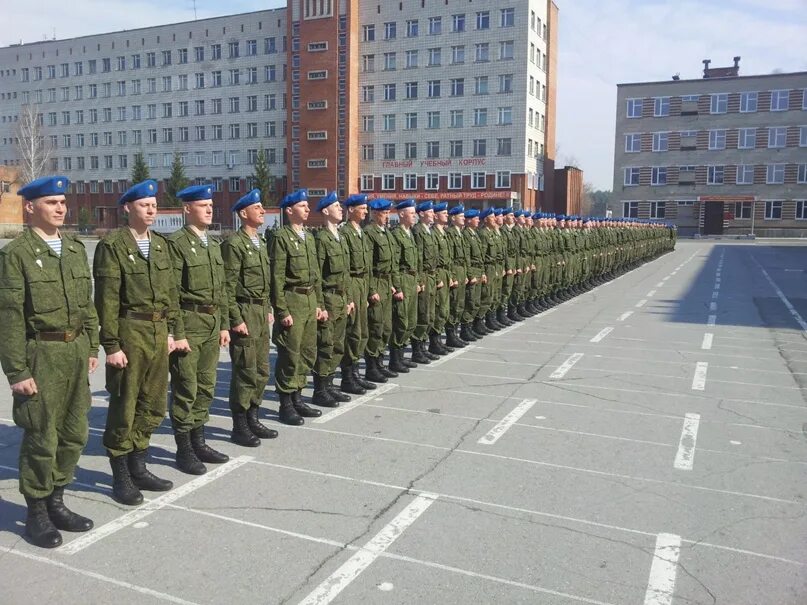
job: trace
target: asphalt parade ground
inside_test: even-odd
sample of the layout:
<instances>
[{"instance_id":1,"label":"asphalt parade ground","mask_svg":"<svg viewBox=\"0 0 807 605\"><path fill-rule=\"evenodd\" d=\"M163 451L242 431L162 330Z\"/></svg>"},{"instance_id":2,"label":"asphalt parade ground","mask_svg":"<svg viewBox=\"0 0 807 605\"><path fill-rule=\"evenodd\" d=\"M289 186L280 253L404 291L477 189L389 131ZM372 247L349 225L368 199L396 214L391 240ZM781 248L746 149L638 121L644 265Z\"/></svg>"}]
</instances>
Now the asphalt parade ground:
<instances>
[{"instance_id":1,"label":"asphalt parade ground","mask_svg":"<svg viewBox=\"0 0 807 605\"><path fill-rule=\"evenodd\" d=\"M229 361L224 351L208 440L232 458L199 478L183 474L174 465L174 441L166 422L152 439L151 464L156 473L174 481L175 488L131 509L110 498L111 473L101 442L107 402L102 369L92 376L91 435L66 503L96 522L87 534L64 534L65 545L51 552L35 548L22 539L25 511L16 472L20 432L11 421L11 394L5 379L0 387L0 603L231 604L467 604L472 603L805 605L807 590L807 246L798 242L680 241L675 251L592 291L401 377L297 429L271 422L278 404L271 388L267 390L264 415L281 436L251 450L230 443L227 400Z\"/></svg>"}]
</instances>

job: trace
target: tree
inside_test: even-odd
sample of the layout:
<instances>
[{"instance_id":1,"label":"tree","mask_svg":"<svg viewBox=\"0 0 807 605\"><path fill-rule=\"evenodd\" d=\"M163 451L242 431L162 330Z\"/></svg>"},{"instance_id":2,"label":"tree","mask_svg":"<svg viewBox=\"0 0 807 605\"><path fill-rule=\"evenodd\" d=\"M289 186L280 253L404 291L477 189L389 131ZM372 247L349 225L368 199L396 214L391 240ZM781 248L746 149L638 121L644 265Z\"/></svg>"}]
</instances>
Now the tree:
<instances>
[{"instance_id":1,"label":"tree","mask_svg":"<svg viewBox=\"0 0 807 605\"><path fill-rule=\"evenodd\" d=\"M275 178L271 173L267 160L265 151L262 147L258 152L254 166L254 171L252 177L256 187L261 190L262 202L264 206L276 205L273 193L275 182Z\"/></svg>"},{"instance_id":2,"label":"tree","mask_svg":"<svg viewBox=\"0 0 807 605\"><path fill-rule=\"evenodd\" d=\"M19 176L21 183L27 183L45 174L52 154L52 149L46 141L42 127L41 115L37 112L36 107L30 104L24 104L21 109L15 135L17 139L17 151L20 161Z\"/></svg>"},{"instance_id":3,"label":"tree","mask_svg":"<svg viewBox=\"0 0 807 605\"><path fill-rule=\"evenodd\" d=\"M139 151L135 154L131 177L132 184L136 184L149 179L150 175L148 167L145 161L144 156L142 151Z\"/></svg>"},{"instance_id":4,"label":"tree","mask_svg":"<svg viewBox=\"0 0 807 605\"><path fill-rule=\"evenodd\" d=\"M184 172L184 166L179 152L175 152L171 168L171 173L169 177L165 182L165 194L163 198L163 206L174 207L179 207L183 204L176 196L177 193L189 185L189 181Z\"/></svg>"},{"instance_id":5,"label":"tree","mask_svg":"<svg viewBox=\"0 0 807 605\"><path fill-rule=\"evenodd\" d=\"M89 209L85 207L80 207L78 214L78 224L79 232L84 234L90 231L92 217L91 213Z\"/></svg>"}]
</instances>

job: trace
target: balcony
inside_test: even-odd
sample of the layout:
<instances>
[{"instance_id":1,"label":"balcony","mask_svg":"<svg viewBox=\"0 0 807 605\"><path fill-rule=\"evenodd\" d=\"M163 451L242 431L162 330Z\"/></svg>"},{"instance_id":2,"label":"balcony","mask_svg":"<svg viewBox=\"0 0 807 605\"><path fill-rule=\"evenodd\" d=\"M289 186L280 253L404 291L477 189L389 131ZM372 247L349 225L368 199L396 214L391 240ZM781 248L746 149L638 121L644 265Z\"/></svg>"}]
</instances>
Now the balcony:
<instances>
[{"instance_id":1,"label":"balcony","mask_svg":"<svg viewBox=\"0 0 807 605\"><path fill-rule=\"evenodd\" d=\"M698 115L698 101L682 101L681 108L681 115L683 116Z\"/></svg>"},{"instance_id":2,"label":"balcony","mask_svg":"<svg viewBox=\"0 0 807 605\"><path fill-rule=\"evenodd\" d=\"M697 136L682 136L680 140L680 151L695 151L697 148Z\"/></svg>"}]
</instances>

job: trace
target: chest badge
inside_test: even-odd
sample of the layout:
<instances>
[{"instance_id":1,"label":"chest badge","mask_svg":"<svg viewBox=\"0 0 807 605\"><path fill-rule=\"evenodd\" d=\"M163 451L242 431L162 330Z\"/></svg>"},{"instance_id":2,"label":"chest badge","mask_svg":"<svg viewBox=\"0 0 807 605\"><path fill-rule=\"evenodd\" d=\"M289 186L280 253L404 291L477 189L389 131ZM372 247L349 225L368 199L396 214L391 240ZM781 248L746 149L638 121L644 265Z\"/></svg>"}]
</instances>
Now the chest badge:
<instances>
[{"instance_id":1,"label":"chest badge","mask_svg":"<svg viewBox=\"0 0 807 605\"><path fill-rule=\"evenodd\" d=\"M36 259L36 263L40 268L41 269L43 268L43 264L41 260L42 259Z\"/></svg>"}]
</instances>

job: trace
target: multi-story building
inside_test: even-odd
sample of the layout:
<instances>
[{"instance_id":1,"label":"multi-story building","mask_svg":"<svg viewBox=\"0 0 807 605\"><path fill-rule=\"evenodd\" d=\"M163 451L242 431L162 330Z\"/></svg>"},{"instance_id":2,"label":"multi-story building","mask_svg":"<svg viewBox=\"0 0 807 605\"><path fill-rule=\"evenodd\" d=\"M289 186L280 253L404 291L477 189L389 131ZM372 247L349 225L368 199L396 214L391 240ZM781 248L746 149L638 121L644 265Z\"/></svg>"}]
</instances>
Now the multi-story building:
<instances>
[{"instance_id":1,"label":"multi-story building","mask_svg":"<svg viewBox=\"0 0 807 605\"><path fill-rule=\"evenodd\" d=\"M705 60L704 79L620 84L617 95L614 182L615 201L610 208L614 216L662 219L676 223L681 234L756 234L762 236L801 235L807 227L807 72L746 76L739 76L739 57L735 57L733 67L711 69Z\"/></svg>"},{"instance_id":2,"label":"multi-story building","mask_svg":"<svg viewBox=\"0 0 807 605\"><path fill-rule=\"evenodd\" d=\"M553 196L557 7L549 0L475 0L404 0L383 3L354 0L290 0L285 8L77 38L16 45L0 49L0 165L17 166L17 126L22 112L34 110L51 156L49 170L66 174L73 181L71 212L83 207L91 209L99 226L111 226L119 220L115 200L127 186L136 152L143 153L153 178L166 179L177 152L191 181L215 183L215 222L231 225L230 204L252 186L253 165L260 149L264 150L280 196L291 188L308 187L313 197L334 189L341 195L361 191L378 196L464 200L476 206L505 202L535 209Z\"/></svg>"}]
</instances>

